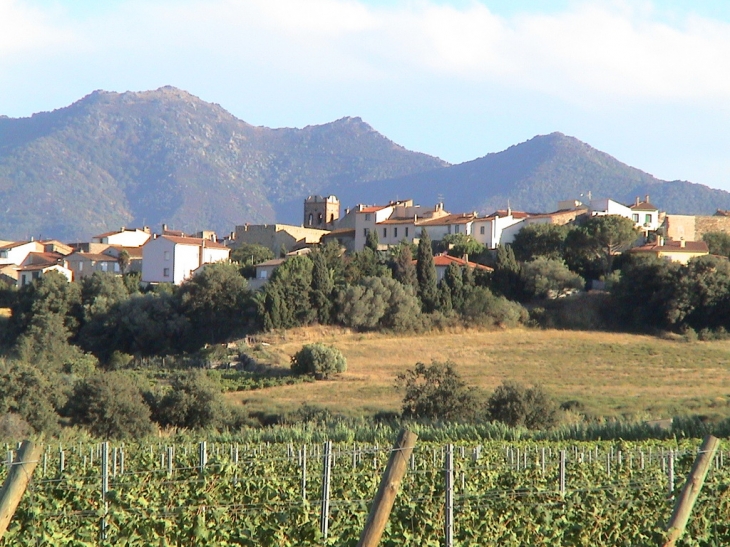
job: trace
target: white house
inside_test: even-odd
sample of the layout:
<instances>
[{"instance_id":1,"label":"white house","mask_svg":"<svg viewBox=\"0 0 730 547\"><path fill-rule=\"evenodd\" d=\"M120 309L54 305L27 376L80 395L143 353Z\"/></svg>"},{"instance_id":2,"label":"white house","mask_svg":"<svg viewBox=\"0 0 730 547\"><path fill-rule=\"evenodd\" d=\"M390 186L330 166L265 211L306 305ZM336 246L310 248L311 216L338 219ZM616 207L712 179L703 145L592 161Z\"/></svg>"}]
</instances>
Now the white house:
<instances>
[{"instance_id":1,"label":"white house","mask_svg":"<svg viewBox=\"0 0 730 547\"><path fill-rule=\"evenodd\" d=\"M21 241L19 242L13 242L0 247L0 265L10 264L21 265L26 259L30 253L44 252L44 246L41 242L35 241Z\"/></svg>"},{"instance_id":2,"label":"white house","mask_svg":"<svg viewBox=\"0 0 730 547\"><path fill-rule=\"evenodd\" d=\"M99 243L111 245L116 245L126 247L141 247L151 238L151 234L149 228L143 229L130 229L122 227L119 231L114 231L101 234L92 237L92 243Z\"/></svg>"},{"instance_id":3,"label":"white house","mask_svg":"<svg viewBox=\"0 0 730 547\"><path fill-rule=\"evenodd\" d=\"M73 277L73 274L71 270L60 264L35 264L31 265L17 267L17 272L18 276L17 285L19 287L30 284L37 279L41 278L50 271L56 271L65 277L70 283Z\"/></svg>"},{"instance_id":4,"label":"white house","mask_svg":"<svg viewBox=\"0 0 730 547\"><path fill-rule=\"evenodd\" d=\"M190 277L192 272L204 264L229 260L231 250L223 244L201 238L183 237L164 235L149 240L143 247L142 274L141 281L147 283L168 283L180 284L185 280Z\"/></svg>"},{"instance_id":5,"label":"white house","mask_svg":"<svg viewBox=\"0 0 730 547\"><path fill-rule=\"evenodd\" d=\"M479 218L474 219L472 227L471 234L477 241L490 249L494 249L501 245L511 243L515 234L526 224L524 224L529 215L527 213L514 211L510 209L504 211L500 210L487 217Z\"/></svg>"},{"instance_id":6,"label":"white house","mask_svg":"<svg viewBox=\"0 0 730 547\"><path fill-rule=\"evenodd\" d=\"M644 201L640 201L640 197L637 197L634 204L630 207L632 220L634 221L636 225L646 232L656 230L660 227L659 212L658 208L653 205L649 202L649 195L646 195Z\"/></svg>"}]
</instances>

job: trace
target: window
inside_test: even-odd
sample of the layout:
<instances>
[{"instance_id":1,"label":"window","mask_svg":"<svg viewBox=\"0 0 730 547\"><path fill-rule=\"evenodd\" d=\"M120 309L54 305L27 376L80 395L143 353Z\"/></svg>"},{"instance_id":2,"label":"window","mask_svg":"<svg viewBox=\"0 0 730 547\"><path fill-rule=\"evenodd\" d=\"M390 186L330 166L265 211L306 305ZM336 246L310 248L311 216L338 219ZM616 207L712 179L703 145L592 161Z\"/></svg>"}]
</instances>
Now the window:
<instances>
[{"instance_id":1,"label":"window","mask_svg":"<svg viewBox=\"0 0 730 547\"><path fill-rule=\"evenodd\" d=\"M320 226L323 222L323 220L324 218L322 213L318 213L318 223Z\"/></svg>"},{"instance_id":2,"label":"window","mask_svg":"<svg viewBox=\"0 0 730 547\"><path fill-rule=\"evenodd\" d=\"M394 230L393 237L396 238L398 237L398 228L396 227L394 227Z\"/></svg>"},{"instance_id":3,"label":"window","mask_svg":"<svg viewBox=\"0 0 730 547\"><path fill-rule=\"evenodd\" d=\"M40 271L35 271L30 275L32 275L32 279L35 280L40 278Z\"/></svg>"},{"instance_id":4,"label":"window","mask_svg":"<svg viewBox=\"0 0 730 547\"><path fill-rule=\"evenodd\" d=\"M650 224L652 221L652 215L650 214L646 214L645 217L645 223Z\"/></svg>"},{"instance_id":5,"label":"window","mask_svg":"<svg viewBox=\"0 0 730 547\"><path fill-rule=\"evenodd\" d=\"M164 260L170 260L170 252L168 251L164 251Z\"/></svg>"},{"instance_id":6,"label":"window","mask_svg":"<svg viewBox=\"0 0 730 547\"><path fill-rule=\"evenodd\" d=\"M632 216L632 220L636 223L640 222L639 221L639 214L633 214Z\"/></svg>"},{"instance_id":7,"label":"window","mask_svg":"<svg viewBox=\"0 0 730 547\"><path fill-rule=\"evenodd\" d=\"M405 237L407 238L409 235L409 227L405 227Z\"/></svg>"},{"instance_id":8,"label":"window","mask_svg":"<svg viewBox=\"0 0 730 547\"><path fill-rule=\"evenodd\" d=\"M79 262L78 265L78 270L79 272L83 271L84 262L83 264L83 262Z\"/></svg>"},{"instance_id":9,"label":"window","mask_svg":"<svg viewBox=\"0 0 730 547\"><path fill-rule=\"evenodd\" d=\"M455 233L459 233L460 229L460 226L459 225L455 225L454 227L454 231Z\"/></svg>"},{"instance_id":10,"label":"window","mask_svg":"<svg viewBox=\"0 0 730 547\"><path fill-rule=\"evenodd\" d=\"M120 266L118 262L115 262L113 266L113 268L116 273L120 272Z\"/></svg>"},{"instance_id":11,"label":"window","mask_svg":"<svg viewBox=\"0 0 730 547\"><path fill-rule=\"evenodd\" d=\"M166 277L170 277L170 269L168 268L164 268L163 271L163 276Z\"/></svg>"},{"instance_id":12,"label":"window","mask_svg":"<svg viewBox=\"0 0 730 547\"><path fill-rule=\"evenodd\" d=\"M23 285L27 285L28 283L27 276L26 274L22 274L21 279L21 284Z\"/></svg>"},{"instance_id":13,"label":"window","mask_svg":"<svg viewBox=\"0 0 730 547\"><path fill-rule=\"evenodd\" d=\"M383 238L386 238L387 236L387 228L383 228Z\"/></svg>"},{"instance_id":14,"label":"window","mask_svg":"<svg viewBox=\"0 0 730 547\"><path fill-rule=\"evenodd\" d=\"M369 229L368 228L364 228L364 236L367 237L369 233Z\"/></svg>"},{"instance_id":15,"label":"window","mask_svg":"<svg viewBox=\"0 0 730 547\"><path fill-rule=\"evenodd\" d=\"M370 216L372 216L368 213L369 214L365 214L365 221L370 221Z\"/></svg>"},{"instance_id":16,"label":"window","mask_svg":"<svg viewBox=\"0 0 730 547\"><path fill-rule=\"evenodd\" d=\"M483 235L485 234L485 226L482 225L480 228L480 234Z\"/></svg>"},{"instance_id":17,"label":"window","mask_svg":"<svg viewBox=\"0 0 730 547\"><path fill-rule=\"evenodd\" d=\"M263 270L263 269L259 271L259 279L266 279L267 277L267 270Z\"/></svg>"},{"instance_id":18,"label":"window","mask_svg":"<svg viewBox=\"0 0 730 547\"><path fill-rule=\"evenodd\" d=\"M313 215L311 212L308 216L308 225L310 225L311 226L313 222Z\"/></svg>"}]
</instances>

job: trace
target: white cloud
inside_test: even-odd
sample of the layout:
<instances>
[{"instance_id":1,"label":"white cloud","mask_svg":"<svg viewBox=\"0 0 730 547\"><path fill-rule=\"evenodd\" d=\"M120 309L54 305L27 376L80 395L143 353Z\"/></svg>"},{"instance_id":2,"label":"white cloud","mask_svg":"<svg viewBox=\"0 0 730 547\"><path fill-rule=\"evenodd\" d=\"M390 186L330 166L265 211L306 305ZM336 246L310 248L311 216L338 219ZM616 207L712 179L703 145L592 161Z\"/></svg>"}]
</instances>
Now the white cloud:
<instances>
[{"instance_id":1,"label":"white cloud","mask_svg":"<svg viewBox=\"0 0 730 547\"><path fill-rule=\"evenodd\" d=\"M74 40L72 35L53 21L52 13L38 9L34 9L24 5L18 0L0 0L0 59L7 59L16 56L40 53L68 43Z\"/></svg>"}]
</instances>

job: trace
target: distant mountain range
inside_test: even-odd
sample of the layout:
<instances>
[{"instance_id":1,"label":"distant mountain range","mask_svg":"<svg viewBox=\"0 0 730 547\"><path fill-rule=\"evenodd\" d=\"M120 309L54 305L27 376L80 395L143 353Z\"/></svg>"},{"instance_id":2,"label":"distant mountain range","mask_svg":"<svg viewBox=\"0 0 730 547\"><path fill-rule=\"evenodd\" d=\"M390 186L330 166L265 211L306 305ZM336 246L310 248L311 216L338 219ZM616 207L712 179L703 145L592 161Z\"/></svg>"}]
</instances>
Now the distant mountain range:
<instances>
[{"instance_id":1,"label":"distant mountain range","mask_svg":"<svg viewBox=\"0 0 730 547\"><path fill-rule=\"evenodd\" d=\"M594 197L609 197L627 203L648 193L656 206L674 213L711 214L718 208L730 209L730 193L683 181L664 182L627 165L573 138L557 133L538 137L500 152L458 165L406 149L390 141L359 118L343 118L332 123L300 129L256 127L238 119L218 105L207 103L181 90L169 87L138 93L95 92L66 108L18 119L0 116L0 240L51 236L67 241L88 239L92 235L125 226L161 225L189 232L210 228L225 234L242 223L301 222L303 198L312 194L337 194L344 207L411 197L424 206L435 204L440 197L451 212L477 211L486 213L509 204L515 209L544 212L555 209L558 200L578 198L591 192Z\"/></svg>"}]
</instances>

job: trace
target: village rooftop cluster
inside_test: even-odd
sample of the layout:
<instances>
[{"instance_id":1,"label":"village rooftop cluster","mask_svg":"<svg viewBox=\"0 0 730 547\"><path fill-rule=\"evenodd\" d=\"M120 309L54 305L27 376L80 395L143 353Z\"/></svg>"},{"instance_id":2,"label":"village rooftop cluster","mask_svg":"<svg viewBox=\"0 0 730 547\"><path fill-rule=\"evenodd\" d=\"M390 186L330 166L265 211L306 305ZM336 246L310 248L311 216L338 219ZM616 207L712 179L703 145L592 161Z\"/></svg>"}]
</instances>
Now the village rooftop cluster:
<instances>
[{"instance_id":1,"label":"village rooftop cluster","mask_svg":"<svg viewBox=\"0 0 730 547\"><path fill-rule=\"evenodd\" d=\"M260 288L288 255L305 253L314 245L335 241L350 252L363 249L370 232L375 230L381 250L405 242L416 244L423 229L433 241L439 241L449 234L462 234L472 237L489 250L511 243L518 232L528 224L570 224L585 216L618 215L631 219L642 234L630 251L684 263L694 257L708 254L708 247L701 239L703 234L713 231L730 231L730 215L720 210L713 216L669 215L651 204L648 195L643 199L637 198L633 204L625 205L610 199L590 199L586 205L579 200L560 201L556 211L549 213L529 213L508 208L481 217L475 212L450 214L441 202L432 208L424 208L410 200L392 201L386 205L369 206L360 204L341 215L339 200L334 196L310 196L304 201L303 222L300 226L283 224L241 225L223 239L210 230L192 235L170 229L163 224L159 233L153 233L150 228L124 228L95 236L88 242L64 243L56 240L0 241L0 280L22 287L55 270L71 282L80 280L98 271L119 274L139 271L142 284L172 283L178 285L198 272L207 264L230 260L230 250L244 243L263 245L282 257L257 265L252 288ZM479 266L463 259L436 255L437 270L445 269L449 261L457 260L460 265Z\"/></svg>"}]
</instances>

